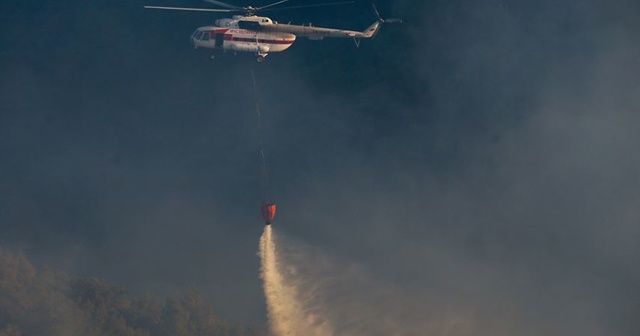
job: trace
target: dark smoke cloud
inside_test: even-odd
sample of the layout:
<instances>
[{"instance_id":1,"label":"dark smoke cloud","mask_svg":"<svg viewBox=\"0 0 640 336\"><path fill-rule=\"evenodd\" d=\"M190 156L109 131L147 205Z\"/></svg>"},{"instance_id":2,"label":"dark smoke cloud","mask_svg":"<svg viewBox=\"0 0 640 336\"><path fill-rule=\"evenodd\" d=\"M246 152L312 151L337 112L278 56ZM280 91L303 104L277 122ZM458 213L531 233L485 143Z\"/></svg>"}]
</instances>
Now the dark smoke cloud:
<instances>
[{"instance_id":1,"label":"dark smoke cloud","mask_svg":"<svg viewBox=\"0 0 640 336\"><path fill-rule=\"evenodd\" d=\"M444 335L548 334L621 335L638 333L634 312L639 310L638 240L640 167L638 126L640 53L635 36L640 29L640 8L633 1L587 1L576 4L493 1L379 2L383 15L403 17L403 26L388 26L372 41L364 41L357 50L346 41L300 42L256 69L272 192L280 205L277 226L287 236L304 242L332 260L325 269L341 272L355 264L358 270L327 290L327 300L352 293L353 305L371 308L358 317L388 321L388 329L416 336L425 330ZM19 8L7 2L2 9L1 98L2 245L23 248L31 258L76 273L103 276L141 291L167 295L195 285L210 295L223 314L248 321L263 321L264 311L256 254L259 233L256 138L249 67L253 60L227 55L212 65L206 55L190 50L185 38L197 26L211 23L209 17L142 12L135 3L120 6L29 4ZM313 23L362 29L371 22L365 4L339 15L329 10L314 13ZM301 22L306 15L291 14L292 21Z\"/></svg>"}]
</instances>

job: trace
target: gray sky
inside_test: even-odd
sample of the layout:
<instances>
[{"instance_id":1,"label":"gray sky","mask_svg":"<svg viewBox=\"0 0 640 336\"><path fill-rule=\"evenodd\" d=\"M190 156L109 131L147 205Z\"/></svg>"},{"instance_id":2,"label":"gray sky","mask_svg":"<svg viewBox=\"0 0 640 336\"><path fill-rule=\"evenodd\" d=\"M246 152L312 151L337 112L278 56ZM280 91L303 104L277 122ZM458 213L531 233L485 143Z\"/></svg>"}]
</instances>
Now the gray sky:
<instances>
[{"instance_id":1,"label":"gray sky","mask_svg":"<svg viewBox=\"0 0 640 336\"><path fill-rule=\"evenodd\" d=\"M193 30L214 20L209 14L143 11L140 3L2 1L0 15L1 245L22 249L39 264L48 264L72 274L98 276L124 284L137 293L172 295L195 285L210 297L222 315L238 321L264 323L265 311L258 273L257 243L260 234L257 141L250 68L256 69L273 199L278 203L277 229L283 240L302 249L322 267L309 269L340 284L323 289L329 303L349 292L357 306L340 306L335 313L371 308L364 316L379 321L382 316L405 326L408 335L429 329L435 335L631 335L640 332L636 314L640 307L640 137L638 133L640 102L640 5L631 0L578 2L470 1L377 1L383 15L404 18L402 26L385 26L377 37L356 49L350 40L297 41L292 48L259 65L249 55L224 55L212 63L205 52L191 49L187 40ZM375 19L366 2L347 7L272 13L277 21L363 29ZM176 0L160 4L182 6L208 4ZM458 326L448 332L443 324Z\"/></svg>"}]
</instances>

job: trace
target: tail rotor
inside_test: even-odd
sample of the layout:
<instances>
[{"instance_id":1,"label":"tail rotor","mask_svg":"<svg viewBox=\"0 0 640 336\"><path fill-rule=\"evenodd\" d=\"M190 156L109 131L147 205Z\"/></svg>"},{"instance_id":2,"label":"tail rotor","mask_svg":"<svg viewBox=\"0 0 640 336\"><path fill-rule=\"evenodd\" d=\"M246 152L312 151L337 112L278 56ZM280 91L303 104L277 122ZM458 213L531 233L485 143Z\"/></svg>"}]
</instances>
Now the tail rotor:
<instances>
[{"instance_id":1,"label":"tail rotor","mask_svg":"<svg viewBox=\"0 0 640 336\"><path fill-rule=\"evenodd\" d=\"M375 4L373 3L372 2L372 7L377 18L380 23L402 23L402 20L400 19L383 19L380 14Z\"/></svg>"}]
</instances>

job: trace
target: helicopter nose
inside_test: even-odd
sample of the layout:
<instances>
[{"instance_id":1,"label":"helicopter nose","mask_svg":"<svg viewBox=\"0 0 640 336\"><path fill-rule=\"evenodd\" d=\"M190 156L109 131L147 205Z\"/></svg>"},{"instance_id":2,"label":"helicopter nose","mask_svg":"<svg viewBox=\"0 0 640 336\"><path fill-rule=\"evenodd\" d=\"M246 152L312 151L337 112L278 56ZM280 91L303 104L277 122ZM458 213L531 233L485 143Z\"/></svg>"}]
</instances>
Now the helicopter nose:
<instances>
[{"instance_id":1,"label":"helicopter nose","mask_svg":"<svg viewBox=\"0 0 640 336\"><path fill-rule=\"evenodd\" d=\"M203 33L198 29L196 29L192 34L190 38L190 41L194 48L197 48L198 46L198 37Z\"/></svg>"}]
</instances>

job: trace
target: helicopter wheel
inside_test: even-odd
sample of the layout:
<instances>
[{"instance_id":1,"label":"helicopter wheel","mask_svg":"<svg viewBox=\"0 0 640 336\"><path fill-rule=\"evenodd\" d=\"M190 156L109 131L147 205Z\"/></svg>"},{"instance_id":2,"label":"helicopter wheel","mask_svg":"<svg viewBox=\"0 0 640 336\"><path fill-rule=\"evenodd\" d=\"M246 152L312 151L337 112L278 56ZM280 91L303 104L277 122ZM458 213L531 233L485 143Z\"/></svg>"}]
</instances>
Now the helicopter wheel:
<instances>
[{"instance_id":1,"label":"helicopter wheel","mask_svg":"<svg viewBox=\"0 0 640 336\"><path fill-rule=\"evenodd\" d=\"M211 60L214 60L215 59L215 55L213 53L210 57Z\"/></svg>"},{"instance_id":2,"label":"helicopter wheel","mask_svg":"<svg viewBox=\"0 0 640 336\"><path fill-rule=\"evenodd\" d=\"M265 61L265 59L266 61L265 56L257 56L256 61L257 59L257 62L261 63Z\"/></svg>"}]
</instances>

